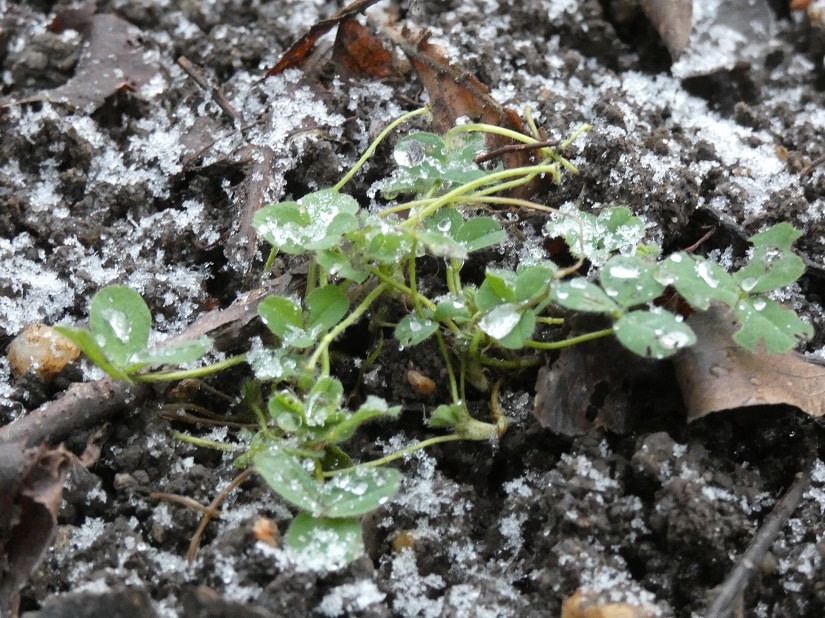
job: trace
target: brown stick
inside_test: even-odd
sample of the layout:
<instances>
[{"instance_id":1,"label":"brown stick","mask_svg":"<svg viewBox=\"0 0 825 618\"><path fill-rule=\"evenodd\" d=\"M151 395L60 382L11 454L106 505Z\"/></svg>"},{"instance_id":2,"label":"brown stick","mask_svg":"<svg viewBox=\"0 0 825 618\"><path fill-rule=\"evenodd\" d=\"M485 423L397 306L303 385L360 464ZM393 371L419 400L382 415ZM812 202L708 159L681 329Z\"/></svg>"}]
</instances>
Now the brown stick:
<instances>
[{"instance_id":1,"label":"brown stick","mask_svg":"<svg viewBox=\"0 0 825 618\"><path fill-rule=\"evenodd\" d=\"M75 432L90 429L108 420L127 409L136 407L146 399L151 392L151 388L146 384L130 383L107 378L94 382L72 384L59 399L44 404L27 415L16 420L0 429L0 441L24 440L27 446L34 446L45 442L54 443L64 440Z\"/></svg>"},{"instance_id":2,"label":"brown stick","mask_svg":"<svg viewBox=\"0 0 825 618\"><path fill-rule=\"evenodd\" d=\"M242 125L243 121L241 115L232 105L220 87L211 85L202 69L189 61L185 56L181 56L177 60L178 65L205 91L209 92L213 99L220 108L237 123Z\"/></svg>"},{"instance_id":3,"label":"brown stick","mask_svg":"<svg viewBox=\"0 0 825 618\"><path fill-rule=\"evenodd\" d=\"M805 471L796 475L796 480L776 505L758 532L734 569L720 587L718 596L705 614L706 618L721 618L729 616L735 601L741 595L752 575L773 543L776 537L798 505L810 482L810 471Z\"/></svg>"}]
</instances>

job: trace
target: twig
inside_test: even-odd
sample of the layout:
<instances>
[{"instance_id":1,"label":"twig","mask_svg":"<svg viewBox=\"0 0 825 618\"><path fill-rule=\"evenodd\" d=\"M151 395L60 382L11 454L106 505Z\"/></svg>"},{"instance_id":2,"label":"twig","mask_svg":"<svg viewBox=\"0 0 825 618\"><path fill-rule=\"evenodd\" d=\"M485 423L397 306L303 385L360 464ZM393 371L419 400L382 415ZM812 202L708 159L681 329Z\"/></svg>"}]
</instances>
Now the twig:
<instances>
[{"instance_id":1,"label":"twig","mask_svg":"<svg viewBox=\"0 0 825 618\"><path fill-rule=\"evenodd\" d=\"M272 165L274 157L274 152L270 147L250 145L245 147L244 158L250 161L250 168L247 173L243 189L245 194L238 217L237 230L233 233L228 242L230 247L236 246L242 254L244 260L250 263L255 253L257 236L252 224L253 217L258 210L264 206L267 199L267 191L272 181ZM237 257L230 251L226 256L239 266Z\"/></svg>"},{"instance_id":2,"label":"twig","mask_svg":"<svg viewBox=\"0 0 825 618\"><path fill-rule=\"evenodd\" d=\"M150 493L149 497L156 500L163 500L169 502L178 504L205 515L206 514L212 517L217 517L219 513L214 510L210 510L210 506L205 506L198 502L192 498L182 495L163 492L155 492Z\"/></svg>"},{"instance_id":3,"label":"twig","mask_svg":"<svg viewBox=\"0 0 825 618\"><path fill-rule=\"evenodd\" d=\"M776 537L798 505L810 482L810 469L797 474L794 482L769 515L734 569L719 588L719 594L706 613L705 618L724 618L730 615L734 602L741 595L748 583L751 576L773 543Z\"/></svg>"},{"instance_id":4,"label":"twig","mask_svg":"<svg viewBox=\"0 0 825 618\"><path fill-rule=\"evenodd\" d=\"M712 237L715 233L715 229L711 229L707 232L690 246L683 249L686 253L692 253L707 240Z\"/></svg>"},{"instance_id":5,"label":"twig","mask_svg":"<svg viewBox=\"0 0 825 618\"><path fill-rule=\"evenodd\" d=\"M148 385L118 381L111 378L106 378L95 382L72 384L59 399L44 404L30 413L0 428L0 441L25 441L26 446L34 446L44 442L53 443L64 440L74 432L88 430L109 420L128 409L133 409L146 400L152 391Z\"/></svg>"},{"instance_id":6,"label":"twig","mask_svg":"<svg viewBox=\"0 0 825 618\"><path fill-rule=\"evenodd\" d=\"M560 141L556 140L550 141L543 141L532 143L511 144L502 146L478 156L474 160L475 163L479 164L501 156L508 153L535 150L543 148L553 148L559 145Z\"/></svg>"},{"instance_id":7,"label":"twig","mask_svg":"<svg viewBox=\"0 0 825 618\"><path fill-rule=\"evenodd\" d=\"M823 154L799 171L798 175L800 179L803 178L812 172L814 168L824 163L825 163L825 154Z\"/></svg>"},{"instance_id":8,"label":"twig","mask_svg":"<svg viewBox=\"0 0 825 618\"><path fill-rule=\"evenodd\" d=\"M252 473L252 469L248 468L237 476L223 489L203 512L202 518L197 529L193 535L187 554L187 559L190 564L194 561L196 555L199 548L202 535L211 519L219 512L217 510L231 492L247 480Z\"/></svg>"},{"instance_id":9,"label":"twig","mask_svg":"<svg viewBox=\"0 0 825 618\"><path fill-rule=\"evenodd\" d=\"M243 120L240 113L234 108L220 87L211 85L205 75L202 69L189 61L185 56L181 56L177 60L178 65L204 90L210 93L210 94L218 106L239 125L244 125Z\"/></svg>"}]
</instances>

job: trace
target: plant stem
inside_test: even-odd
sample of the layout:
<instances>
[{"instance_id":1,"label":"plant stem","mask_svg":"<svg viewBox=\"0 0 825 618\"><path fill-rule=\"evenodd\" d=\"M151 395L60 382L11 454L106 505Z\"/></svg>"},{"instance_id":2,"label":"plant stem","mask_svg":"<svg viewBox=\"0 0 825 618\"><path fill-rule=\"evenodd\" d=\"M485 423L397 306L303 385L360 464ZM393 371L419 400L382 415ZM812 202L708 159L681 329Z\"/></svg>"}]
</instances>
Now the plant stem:
<instances>
[{"instance_id":1,"label":"plant stem","mask_svg":"<svg viewBox=\"0 0 825 618\"><path fill-rule=\"evenodd\" d=\"M453 402L459 402L459 392L454 370L449 356L449 352L441 332L438 329L435 333L439 349L445 364L445 368L447 372L450 385L451 395Z\"/></svg>"},{"instance_id":2,"label":"plant stem","mask_svg":"<svg viewBox=\"0 0 825 618\"><path fill-rule=\"evenodd\" d=\"M541 342L530 340L526 342L526 346L538 350L552 350L561 349L607 336L612 335L614 332L612 328L597 331L555 342Z\"/></svg>"},{"instance_id":3,"label":"plant stem","mask_svg":"<svg viewBox=\"0 0 825 618\"><path fill-rule=\"evenodd\" d=\"M335 191L340 191L354 176L358 171L374 153L380 143L397 127L415 117L429 113L429 107L424 107L403 115L388 125L372 142L362 156L349 172L337 183L333 189Z\"/></svg>"},{"instance_id":4,"label":"plant stem","mask_svg":"<svg viewBox=\"0 0 825 618\"><path fill-rule=\"evenodd\" d=\"M427 297L419 294L411 288L404 284L396 280L384 273L379 269L373 267L369 271L384 284L388 287L404 294L411 298L418 297L418 301L429 310L434 312L436 308L436 304Z\"/></svg>"},{"instance_id":5,"label":"plant stem","mask_svg":"<svg viewBox=\"0 0 825 618\"><path fill-rule=\"evenodd\" d=\"M566 322L564 318L540 317L536 318L537 323L540 323L548 325L562 325Z\"/></svg>"},{"instance_id":6,"label":"plant stem","mask_svg":"<svg viewBox=\"0 0 825 618\"><path fill-rule=\"evenodd\" d=\"M350 326L354 324L368 310L372 303L384 293L387 287L383 282L374 288L364 299L345 319L340 322L324 336L308 361L307 366L308 370L313 371L315 368L320 357L333 341Z\"/></svg>"},{"instance_id":7,"label":"plant stem","mask_svg":"<svg viewBox=\"0 0 825 618\"><path fill-rule=\"evenodd\" d=\"M236 365L246 362L246 354L240 354L213 364L193 369L159 372L140 374L130 376L134 381L141 382L152 382L175 381L193 378L201 378Z\"/></svg>"},{"instance_id":8,"label":"plant stem","mask_svg":"<svg viewBox=\"0 0 825 618\"><path fill-rule=\"evenodd\" d=\"M226 452L233 452L243 448L243 445L224 443L189 435L181 432L173 431L172 436L174 439L200 447L209 448Z\"/></svg>"},{"instance_id":9,"label":"plant stem","mask_svg":"<svg viewBox=\"0 0 825 618\"><path fill-rule=\"evenodd\" d=\"M506 416L500 406L500 389L503 381L500 378L494 385L492 390L490 402L490 409L492 418L495 420L495 425L498 431L498 437L501 438L508 428L508 421Z\"/></svg>"},{"instance_id":10,"label":"plant stem","mask_svg":"<svg viewBox=\"0 0 825 618\"><path fill-rule=\"evenodd\" d=\"M268 273L271 269L278 254L278 250L277 247L272 247L268 256L262 272L264 274Z\"/></svg>"},{"instance_id":11,"label":"plant stem","mask_svg":"<svg viewBox=\"0 0 825 618\"><path fill-rule=\"evenodd\" d=\"M408 268L409 287L414 308L416 313L419 317L423 317L423 311L422 307L421 296L418 292L417 287L416 264L416 259L417 239L413 239L411 246Z\"/></svg>"},{"instance_id":12,"label":"plant stem","mask_svg":"<svg viewBox=\"0 0 825 618\"><path fill-rule=\"evenodd\" d=\"M457 202L464 195L486 185L527 175L536 175L546 173L554 174L557 170L556 164L546 164L501 170L463 184L435 199L404 222L400 223L400 227L410 227L418 224L421 220L425 219L442 207L452 202ZM381 211L380 215L384 216L393 212L408 209L407 204Z\"/></svg>"},{"instance_id":13,"label":"plant stem","mask_svg":"<svg viewBox=\"0 0 825 618\"><path fill-rule=\"evenodd\" d=\"M437 444L454 441L462 440L463 438L457 434L451 434L443 436L438 436L417 442L391 454L381 458L349 467L336 470L325 471L324 476L329 478L339 474L352 472L360 468L369 467L378 467L407 456L417 451Z\"/></svg>"}]
</instances>

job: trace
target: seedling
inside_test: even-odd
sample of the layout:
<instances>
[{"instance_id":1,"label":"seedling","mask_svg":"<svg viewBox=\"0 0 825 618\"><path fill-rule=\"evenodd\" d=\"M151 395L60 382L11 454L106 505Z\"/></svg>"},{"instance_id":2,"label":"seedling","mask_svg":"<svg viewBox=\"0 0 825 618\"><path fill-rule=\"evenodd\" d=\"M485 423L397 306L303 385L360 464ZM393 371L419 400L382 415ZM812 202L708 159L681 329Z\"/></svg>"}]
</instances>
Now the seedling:
<instances>
[{"instance_id":1,"label":"seedling","mask_svg":"<svg viewBox=\"0 0 825 618\"><path fill-rule=\"evenodd\" d=\"M148 347L152 319L149 309L139 294L127 287L114 285L103 288L92 298L88 329L73 329L65 327L54 327L57 331L75 343L87 357L114 378L126 380L141 379L139 372L151 366L183 364L197 360L205 354L212 345L209 337L152 348ZM172 379L182 379L179 375Z\"/></svg>"},{"instance_id":2,"label":"seedling","mask_svg":"<svg viewBox=\"0 0 825 618\"><path fill-rule=\"evenodd\" d=\"M703 257L679 251L662 259L660 246L645 242L645 223L625 207L608 207L596 215L577 211L563 212L511 196L509 191L541 177L557 182L576 168L538 139L480 123L459 126L442 136L419 131L401 139L395 148L396 169L375 187L385 201L380 209L369 210L341 191L383 140L402 123L427 111L417 110L390 124L337 185L259 210L252 225L273 248L267 266L279 252L306 258L309 268L304 296L270 296L259 305L259 315L278 343L272 349L254 343L249 353L230 362L248 361L257 379L247 385L243 400L258 418L258 430L242 447L241 465L252 466L273 490L299 511L285 537L287 546L317 568L334 568L351 560L363 551L358 518L390 500L402 482L399 472L382 466L435 443L457 440L495 440L508 426L497 402L498 385L489 389L489 372L518 370L544 361L538 353L612 335L641 357L667 358L697 340L682 315L665 308L661 300L672 290L695 311L707 310L713 302L729 307L742 326L733 339L748 350L787 351L812 333L811 327L765 295L798 280L805 267L790 247L800 234L784 222L752 237L753 250L747 265L732 274ZM374 319L379 305L392 305L403 314L392 327L399 348L430 344L440 354L448 377L450 398L432 409L429 425L451 432L415 443L375 461L354 463L343 449L363 423L397 418L401 407L371 395L355 410L348 409L343 384L331 373L330 348L346 329L363 319ZM92 302L89 331L60 329L111 375L127 379L153 379L143 371L147 366L191 361L205 353L207 341L148 352L149 311L138 295L121 286L102 290ZM473 207L503 205L547 211L550 218L543 231L548 238L564 238L577 263L564 269L549 259L537 259L510 269L487 267L480 285L464 281L461 270L478 252L499 247L508 236L495 217L468 212ZM484 133L494 133L537 146L537 164L514 169L484 168L474 162L484 147ZM568 312L603 314L607 327L566 338L557 336ZM418 283L418 266L423 258L443 261L443 283L437 293L424 293ZM467 386L490 395L490 420L476 419L467 404Z\"/></svg>"}]
</instances>

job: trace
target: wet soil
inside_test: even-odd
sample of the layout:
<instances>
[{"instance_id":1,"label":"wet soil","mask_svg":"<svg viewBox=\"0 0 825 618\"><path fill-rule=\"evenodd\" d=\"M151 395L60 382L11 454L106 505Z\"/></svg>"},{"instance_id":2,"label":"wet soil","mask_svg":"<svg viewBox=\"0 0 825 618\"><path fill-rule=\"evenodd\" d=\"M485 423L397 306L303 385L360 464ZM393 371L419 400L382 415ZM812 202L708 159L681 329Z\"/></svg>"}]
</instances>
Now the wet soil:
<instances>
[{"instance_id":1,"label":"wet soil","mask_svg":"<svg viewBox=\"0 0 825 618\"><path fill-rule=\"evenodd\" d=\"M232 494L205 532L197 558L190 566L184 557L200 516L179 505L149 497L151 492L181 494L206 505L237 475L232 456L173 440L171 428L223 440L228 431L170 424L159 417L160 395L113 422L97 465L71 472L53 546L21 595L21 612L31 616L96 616L119 606L122 616L553 616L576 590L629 605L643 615L700 616L797 472L811 470L812 483L741 597L744 616L825 616L825 425L792 408L744 409L710 416L688 427L678 398L658 396L673 382L634 389L629 404L633 421L623 434L596 430L574 437L557 436L539 426L532 414L536 374L505 377L501 403L511 427L499 444L447 444L416 455L399 465L406 476L399 497L364 522L367 554L342 570L322 574L301 569L253 534L255 522L267 516L284 531L293 512L254 477ZM335 183L387 122L426 97L414 75L392 82L337 77L322 48L306 70L258 82L284 49L313 23L337 10L336 2L99 2L96 10L124 19L156 78L132 91L120 89L89 109L73 101L50 101L48 93L72 79L84 44L79 33L46 28L68 2L8 4L0 0L0 57L3 103L0 125L0 350L30 322L83 323L91 295L102 285L121 282L138 290L150 305L160 333L176 333L209 308L226 306L255 283L265 257L260 246L250 253L239 227L260 148L271 152L262 191L270 202ZM608 2L434 0L411 7L383 1L368 12L372 23L394 21L429 28L451 58L490 86L495 99L518 110L529 104L549 138L564 138L585 122L594 128L567 152L580 172L537 197L549 206L590 209L624 204L648 220L650 235L668 250L690 246L711 228L717 232L701 248L728 265L742 256L747 236L776 221L788 221L805 232L798 244L810 272L782 298L799 310L818 332L805 352L821 355L825 318L822 306L825 241L825 171L797 174L825 149L824 34L801 15L770 14L777 30L760 55L707 75L674 78L666 51L647 28L612 22L617 10ZM353 454L370 459L426 434L421 411L438 402L447 382L437 356L425 348L401 351L388 342L360 388L406 406L399 424L372 426L354 438ZM67 381L100 377L85 364L50 386L12 378L5 357L0 362L0 410L6 423L62 393ZM541 218L529 213L500 213L522 240L485 255L486 264L514 265L541 228ZM340 341L339 373L352 386L373 336L366 327ZM174 62L184 55L222 89L243 122L236 122ZM391 170L388 147L382 147L350 190L369 205L371 183ZM403 379L408 367L424 369L441 390L424 398ZM214 384L235 396L242 371ZM301 265L279 260L275 270L301 276ZM82 451L86 433L69 438L68 446Z\"/></svg>"}]
</instances>

